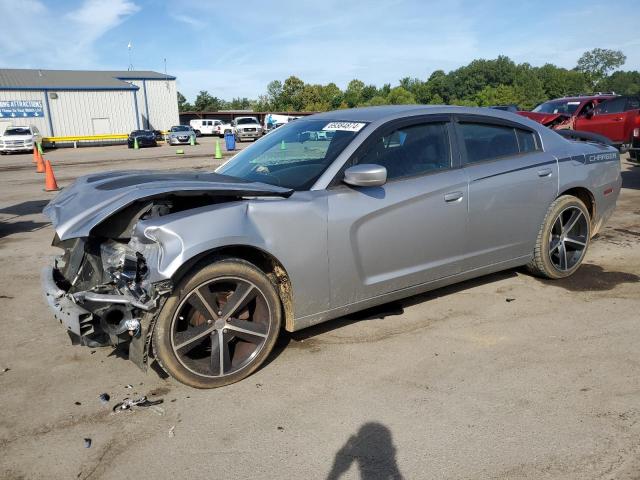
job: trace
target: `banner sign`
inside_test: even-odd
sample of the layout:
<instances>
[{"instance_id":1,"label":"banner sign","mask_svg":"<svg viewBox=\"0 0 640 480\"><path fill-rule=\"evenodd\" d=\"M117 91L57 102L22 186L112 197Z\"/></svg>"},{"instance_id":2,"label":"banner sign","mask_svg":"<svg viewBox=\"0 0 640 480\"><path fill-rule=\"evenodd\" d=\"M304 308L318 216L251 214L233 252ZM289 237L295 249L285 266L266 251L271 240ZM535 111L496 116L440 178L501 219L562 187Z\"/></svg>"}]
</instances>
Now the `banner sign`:
<instances>
[{"instance_id":1,"label":"banner sign","mask_svg":"<svg viewBox=\"0 0 640 480\"><path fill-rule=\"evenodd\" d=\"M22 118L27 117L44 117L42 101L38 100L14 100L4 101L0 100L0 118L14 118L18 117Z\"/></svg>"}]
</instances>

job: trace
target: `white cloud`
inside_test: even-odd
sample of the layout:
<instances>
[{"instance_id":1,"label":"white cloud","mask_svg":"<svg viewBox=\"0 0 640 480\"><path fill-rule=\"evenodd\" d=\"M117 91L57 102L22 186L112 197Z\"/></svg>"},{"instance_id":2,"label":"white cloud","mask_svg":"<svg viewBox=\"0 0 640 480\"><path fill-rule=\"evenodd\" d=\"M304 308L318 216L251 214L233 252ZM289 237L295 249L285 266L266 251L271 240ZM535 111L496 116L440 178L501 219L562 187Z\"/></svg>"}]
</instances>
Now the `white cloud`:
<instances>
[{"instance_id":1,"label":"white cloud","mask_svg":"<svg viewBox=\"0 0 640 480\"><path fill-rule=\"evenodd\" d=\"M139 10L138 6L130 0L111 0L107 2L99 0L84 0L77 9L60 13L49 8L40 0L22 0L18 3L12 0L0 0L0 16L3 20L3 25L0 31L0 63L6 66L19 67L78 68L89 68L96 64L94 49L97 41L106 33L117 26L125 19Z\"/></svg>"},{"instance_id":2,"label":"white cloud","mask_svg":"<svg viewBox=\"0 0 640 480\"><path fill-rule=\"evenodd\" d=\"M201 29L206 26L206 22L203 21L191 16L179 13L172 13L171 15L174 19L178 21L186 24L196 29Z\"/></svg>"}]
</instances>

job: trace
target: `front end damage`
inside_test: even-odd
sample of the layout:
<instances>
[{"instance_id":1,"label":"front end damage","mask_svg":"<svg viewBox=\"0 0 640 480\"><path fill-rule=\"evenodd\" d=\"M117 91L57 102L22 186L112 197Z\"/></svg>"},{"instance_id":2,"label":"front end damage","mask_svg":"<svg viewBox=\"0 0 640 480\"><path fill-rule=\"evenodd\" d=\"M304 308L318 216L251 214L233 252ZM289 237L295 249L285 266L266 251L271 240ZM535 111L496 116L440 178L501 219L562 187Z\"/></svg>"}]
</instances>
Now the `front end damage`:
<instances>
[{"instance_id":1,"label":"front end damage","mask_svg":"<svg viewBox=\"0 0 640 480\"><path fill-rule=\"evenodd\" d=\"M45 297L55 317L65 328L73 343L91 347L129 345L129 359L142 368L146 368L154 320L173 289L173 279L159 270L168 246L173 246L177 255L182 251L182 245L175 246L175 239L167 238L153 228L154 221L170 215L216 204L240 200L248 196L289 196L289 190L256 183L244 182L217 174L158 174L150 172L113 172L83 177L65 189L45 208L44 213L51 219L56 232L53 245L63 250L62 254L42 270L41 282Z\"/></svg>"},{"instance_id":2,"label":"front end damage","mask_svg":"<svg viewBox=\"0 0 640 480\"><path fill-rule=\"evenodd\" d=\"M55 258L52 266L43 268L41 279L45 297L57 320L63 325L74 344L92 347L103 346L116 346L129 343L129 358L142 368L147 362L150 329L154 317L173 288L171 279L154 279L142 250L151 258L158 245L150 242L140 242L139 238L123 239L112 239L93 236L60 241L56 235L53 245L63 249L63 254Z\"/></svg>"}]
</instances>

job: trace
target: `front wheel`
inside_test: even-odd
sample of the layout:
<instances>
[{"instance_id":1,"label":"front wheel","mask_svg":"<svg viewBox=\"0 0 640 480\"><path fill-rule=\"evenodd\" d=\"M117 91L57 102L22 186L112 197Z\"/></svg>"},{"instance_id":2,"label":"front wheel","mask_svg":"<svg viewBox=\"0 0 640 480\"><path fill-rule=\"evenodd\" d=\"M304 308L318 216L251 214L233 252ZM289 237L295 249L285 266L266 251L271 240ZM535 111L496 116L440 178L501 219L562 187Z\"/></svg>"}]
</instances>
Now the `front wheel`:
<instances>
[{"instance_id":1,"label":"front wheel","mask_svg":"<svg viewBox=\"0 0 640 480\"><path fill-rule=\"evenodd\" d=\"M589 212L581 200L573 196L563 195L555 200L550 206L539 232L534 251L534 257L527 267L533 273L539 276L552 279L558 279L570 276L580 267L588 247L591 235L591 224Z\"/></svg>"},{"instance_id":2,"label":"front wheel","mask_svg":"<svg viewBox=\"0 0 640 480\"><path fill-rule=\"evenodd\" d=\"M182 280L163 307L154 330L153 339L157 359L163 368L178 381L197 388L215 388L236 382L250 375L265 361L275 344L281 325L281 304L273 284L263 272L248 262L238 259L225 259L214 262Z\"/></svg>"}]
</instances>

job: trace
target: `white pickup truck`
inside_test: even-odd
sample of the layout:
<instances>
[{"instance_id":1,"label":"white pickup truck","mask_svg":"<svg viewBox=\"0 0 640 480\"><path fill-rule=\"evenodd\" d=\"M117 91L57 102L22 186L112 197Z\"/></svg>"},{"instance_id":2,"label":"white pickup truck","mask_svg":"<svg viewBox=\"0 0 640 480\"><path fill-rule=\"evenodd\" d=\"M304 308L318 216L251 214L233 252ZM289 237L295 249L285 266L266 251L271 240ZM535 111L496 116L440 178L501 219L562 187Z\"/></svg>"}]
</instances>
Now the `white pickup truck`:
<instances>
[{"instance_id":1,"label":"white pickup truck","mask_svg":"<svg viewBox=\"0 0 640 480\"><path fill-rule=\"evenodd\" d=\"M232 122L235 129L236 138L240 141L247 139L256 140L263 135L263 129L256 117L238 117Z\"/></svg>"}]
</instances>

